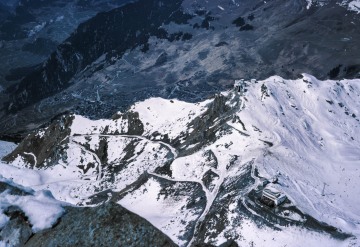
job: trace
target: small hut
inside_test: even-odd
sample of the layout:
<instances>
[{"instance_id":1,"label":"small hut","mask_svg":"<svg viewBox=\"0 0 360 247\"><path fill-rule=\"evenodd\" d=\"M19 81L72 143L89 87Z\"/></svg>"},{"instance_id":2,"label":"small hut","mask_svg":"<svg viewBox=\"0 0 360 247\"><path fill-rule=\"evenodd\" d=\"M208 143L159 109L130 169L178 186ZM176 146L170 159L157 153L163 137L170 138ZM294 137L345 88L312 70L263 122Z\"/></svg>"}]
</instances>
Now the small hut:
<instances>
[{"instance_id":1,"label":"small hut","mask_svg":"<svg viewBox=\"0 0 360 247\"><path fill-rule=\"evenodd\" d=\"M240 79L242 80L235 80L234 87L236 91L240 93L244 93L245 89L245 83L244 79Z\"/></svg>"},{"instance_id":2,"label":"small hut","mask_svg":"<svg viewBox=\"0 0 360 247\"><path fill-rule=\"evenodd\" d=\"M270 186L265 187L262 192L261 200L265 203L272 206L277 206L283 203L286 199L287 198L286 195L274 188Z\"/></svg>"}]
</instances>

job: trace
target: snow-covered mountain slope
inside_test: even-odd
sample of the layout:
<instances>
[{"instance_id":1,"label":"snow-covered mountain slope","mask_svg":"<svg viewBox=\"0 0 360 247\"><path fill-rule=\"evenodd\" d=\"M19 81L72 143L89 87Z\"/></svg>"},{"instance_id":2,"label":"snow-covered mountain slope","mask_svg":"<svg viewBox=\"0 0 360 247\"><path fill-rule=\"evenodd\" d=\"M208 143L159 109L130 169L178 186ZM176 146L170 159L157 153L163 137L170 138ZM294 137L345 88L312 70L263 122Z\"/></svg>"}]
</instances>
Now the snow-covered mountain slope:
<instances>
[{"instance_id":1,"label":"snow-covered mountain slope","mask_svg":"<svg viewBox=\"0 0 360 247\"><path fill-rule=\"evenodd\" d=\"M146 219L181 246L191 246L205 243L215 245L261 246L267 244L274 246L316 246L320 242L327 246L358 246L360 234L360 199L357 195L360 184L360 119L360 80L321 81L305 73L300 80L288 80L275 76L262 81L247 82L246 91L243 95L231 89L203 102L194 104L175 100L153 98L134 104L127 112L115 114L112 119L93 121L77 115L68 115L55 120L51 125L26 137L13 152L3 159L9 163L0 165L0 175L36 189L48 188L57 199L80 205L95 205L109 201L116 202ZM281 207L269 208L259 201L261 178L278 177L278 182L271 185L286 194L288 199Z\"/></svg>"},{"instance_id":2,"label":"snow-covered mountain slope","mask_svg":"<svg viewBox=\"0 0 360 247\"><path fill-rule=\"evenodd\" d=\"M357 193L360 183L360 165L359 112L360 106L359 81L318 81L310 76L306 76L301 80L288 82L278 77L268 78L273 83L264 83L271 97L263 97L259 100L259 86L254 90L249 90L245 107L238 115L252 134L257 132L259 138L272 142L271 154L264 157L263 162L258 165L268 174L273 176L277 171L281 173L281 181L285 186L284 190L296 200L305 200L299 203L304 210L319 217L324 221L343 223L344 219L357 218L359 210L359 198L352 196ZM320 196L323 183L326 183L325 196ZM323 213L329 211L335 211L331 216ZM357 220L348 225L356 224ZM296 198L296 194L303 195Z\"/></svg>"},{"instance_id":3,"label":"snow-covered mountain slope","mask_svg":"<svg viewBox=\"0 0 360 247\"><path fill-rule=\"evenodd\" d=\"M323 6L333 2L335 2L341 6L345 7L346 8L351 11L356 11L354 12L360 13L360 1L358 0L340 0L336 1L326 0L306 0L307 2L307 9L309 9L313 6Z\"/></svg>"}]
</instances>

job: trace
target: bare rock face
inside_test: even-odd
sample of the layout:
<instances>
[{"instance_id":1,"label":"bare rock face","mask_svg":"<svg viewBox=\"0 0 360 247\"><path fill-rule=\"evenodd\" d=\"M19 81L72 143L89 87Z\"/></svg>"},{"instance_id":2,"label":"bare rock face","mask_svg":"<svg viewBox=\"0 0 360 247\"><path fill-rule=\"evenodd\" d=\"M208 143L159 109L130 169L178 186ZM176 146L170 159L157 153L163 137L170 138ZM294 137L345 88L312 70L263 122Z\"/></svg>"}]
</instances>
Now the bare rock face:
<instances>
[{"instance_id":1,"label":"bare rock face","mask_svg":"<svg viewBox=\"0 0 360 247\"><path fill-rule=\"evenodd\" d=\"M123 119L128 121L129 125L128 131L127 134L132 135L142 135L144 131L144 127L143 123L139 120L139 113L129 111L123 114L121 114L117 113L112 116L112 120Z\"/></svg>"},{"instance_id":2,"label":"bare rock face","mask_svg":"<svg viewBox=\"0 0 360 247\"><path fill-rule=\"evenodd\" d=\"M44 161L51 157L56 158L56 154L60 152L59 146L66 143L71 130L69 128L73 120L73 116L69 115L65 115L59 119L54 121L46 128L39 132L34 132L26 136L24 140L19 145L12 153L3 158L4 162L9 162L13 161L20 155L33 169L34 167L38 168L44 165Z\"/></svg>"},{"instance_id":3,"label":"bare rock face","mask_svg":"<svg viewBox=\"0 0 360 247\"><path fill-rule=\"evenodd\" d=\"M142 247L151 246L165 247L177 246L165 235L145 220L115 203L109 203L93 208L67 208L67 213L62 217L60 222L51 229L40 232L31 237L25 246L32 246L36 247L43 246L127 246Z\"/></svg>"},{"instance_id":4,"label":"bare rock face","mask_svg":"<svg viewBox=\"0 0 360 247\"><path fill-rule=\"evenodd\" d=\"M11 208L13 209L8 209L6 213L10 217L10 221L1 229L0 234L0 241L2 241L8 244L11 246L17 247L24 246L26 242L31 236L33 234L32 231L31 227L28 221L27 222L27 218L22 211L15 208Z\"/></svg>"},{"instance_id":5,"label":"bare rock face","mask_svg":"<svg viewBox=\"0 0 360 247\"><path fill-rule=\"evenodd\" d=\"M208 109L200 116L195 119L189 123L189 126L193 128L192 132L186 134L185 141L180 144L179 140L185 137L181 136L172 142L175 147L179 148L180 152L180 156L188 155L192 152L196 151L200 147L215 140L215 133L224 127L224 123L230 119L234 110L232 109L226 104L229 99L225 96L219 94L214 96L214 100L208 105ZM231 100L237 105L233 108L237 109L239 105L235 98ZM187 149L188 145L197 144L191 149Z\"/></svg>"}]
</instances>

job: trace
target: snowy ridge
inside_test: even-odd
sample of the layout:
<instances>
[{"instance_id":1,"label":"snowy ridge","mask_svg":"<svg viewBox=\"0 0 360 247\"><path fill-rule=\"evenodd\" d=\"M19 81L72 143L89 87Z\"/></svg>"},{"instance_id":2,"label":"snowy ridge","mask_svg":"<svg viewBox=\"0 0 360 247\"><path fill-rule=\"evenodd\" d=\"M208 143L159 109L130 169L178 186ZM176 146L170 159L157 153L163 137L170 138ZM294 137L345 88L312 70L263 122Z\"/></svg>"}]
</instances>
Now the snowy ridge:
<instances>
[{"instance_id":1,"label":"snowy ridge","mask_svg":"<svg viewBox=\"0 0 360 247\"><path fill-rule=\"evenodd\" d=\"M200 242L218 245L232 240L241 246L251 243L259 247L265 242L273 245L304 246L316 246L320 241L327 246L346 246L359 243L360 229L360 199L356 196L360 183L360 122L360 80L320 81L305 73L299 80L286 80L277 76L253 83L248 82L244 96L232 90L200 103L194 104L179 101L156 98L136 103L130 110L132 117L120 112L115 119L94 121L78 116L72 116L69 134L64 140L58 143L58 152L47 159L44 166L32 167L24 157L32 155L37 159L35 151L27 150L18 155L11 163L0 165L0 175L12 179L17 183L37 189L49 189L57 199L80 205L94 205L109 200L113 200L146 219L166 234L180 246L190 246ZM254 198L260 177L270 178L276 175L279 183L273 186L286 194L290 200L279 212L267 212ZM335 234L319 223L315 223L313 218L340 229ZM50 138L40 130L36 138Z\"/></svg>"},{"instance_id":2,"label":"snowy ridge","mask_svg":"<svg viewBox=\"0 0 360 247\"><path fill-rule=\"evenodd\" d=\"M127 132L128 130L128 122L129 121L120 119L121 120L97 120L93 121L79 115L75 115L74 118L71 130L71 134L72 136L76 135L97 134L104 133L106 127L106 132L113 133L117 131L118 132Z\"/></svg>"},{"instance_id":3,"label":"snowy ridge","mask_svg":"<svg viewBox=\"0 0 360 247\"><path fill-rule=\"evenodd\" d=\"M169 139L174 139L184 132L188 130L187 124L206 110L206 105L211 102L208 100L201 103L195 104L187 103L182 101L176 100L164 100L160 98L152 98L136 104L130 109L133 111L139 113L140 119L145 125L144 135L149 136L156 131L164 135L168 135Z\"/></svg>"},{"instance_id":4,"label":"snowy ridge","mask_svg":"<svg viewBox=\"0 0 360 247\"><path fill-rule=\"evenodd\" d=\"M359 13L360 13L360 1L358 0L340 0L342 1L338 1L338 3L339 5L344 7L351 11L353 11ZM319 6L323 6L329 3L331 1L327 0L306 0L307 2L307 9L308 9L315 5Z\"/></svg>"}]
</instances>

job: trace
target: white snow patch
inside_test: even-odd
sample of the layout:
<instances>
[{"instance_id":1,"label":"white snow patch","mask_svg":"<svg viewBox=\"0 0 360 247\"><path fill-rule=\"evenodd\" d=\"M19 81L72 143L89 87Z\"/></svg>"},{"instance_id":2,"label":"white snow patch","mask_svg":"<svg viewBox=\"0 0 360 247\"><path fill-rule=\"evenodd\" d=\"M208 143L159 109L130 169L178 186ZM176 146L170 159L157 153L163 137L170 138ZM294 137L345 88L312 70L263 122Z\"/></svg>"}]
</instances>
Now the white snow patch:
<instances>
[{"instance_id":1,"label":"white snow patch","mask_svg":"<svg viewBox=\"0 0 360 247\"><path fill-rule=\"evenodd\" d=\"M42 23L37 25L32 29L28 32L28 37L32 37L33 36L37 33L39 32L46 26L47 22L42 22Z\"/></svg>"},{"instance_id":2,"label":"white snow patch","mask_svg":"<svg viewBox=\"0 0 360 247\"><path fill-rule=\"evenodd\" d=\"M4 215L4 211L10 206L18 206L25 214L29 219L30 223L32 224L32 228L33 232L37 232L44 229L49 228L53 225L64 212L62 205L62 203L54 199L50 191L37 191L32 195L20 196L16 195L12 195L7 191L5 191L0 194L0 228L4 226L9 219ZM4 179L0 176L0 181Z\"/></svg>"},{"instance_id":3,"label":"white snow patch","mask_svg":"<svg viewBox=\"0 0 360 247\"><path fill-rule=\"evenodd\" d=\"M163 135L167 134L170 139L173 139L180 135L181 132L186 132L188 128L188 123L199 115L206 110L206 105L212 100L210 100L195 104L185 102L177 100L168 100L160 98L152 98L146 100L142 102L136 103L131 109L131 110L139 113L140 120L142 121L144 125L145 131L144 135L149 136L156 131Z\"/></svg>"},{"instance_id":4,"label":"white snow patch","mask_svg":"<svg viewBox=\"0 0 360 247\"><path fill-rule=\"evenodd\" d=\"M310 9L311 5L312 7L313 1L311 0L306 0L307 2L307 7L305 8Z\"/></svg>"},{"instance_id":5,"label":"white snow patch","mask_svg":"<svg viewBox=\"0 0 360 247\"><path fill-rule=\"evenodd\" d=\"M360 13L360 0L354 0L356 1L352 1L348 4L348 8L353 11L357 11L355 12Z\"/></svg>"},{"instance_id":6,"label":"white snow patch","mask_svg":"<svg viewBox=\"0 0 360 247\"><path fill-rule=\"evenodd\" d=\"M186 241L178 237L185 233L188 222L196 220L198 212L191 212L190 210L186 210L183 206L188 201L189 197L185 195L175 198L167 197L160 193L161 187L157 181L151 178L139 189L125 196L119 203L119 204L135 213L140 215L152 223L156 227L170 237L173 241L183 247Z\"/></svg>"},{"instance_id":7,"label":"white snow patch","mask_svg":"<svg viewBox=\"0 0 360 247\"><path fill-rule=\"evenodd\" d=\"M58 22L63 20L64 18L64 16L62 15L60 16L58 16L55 21Z\"/></svg>"},{"instance_id":8,"label":"white snow patch","mask_svg":"<svg viewBox=\"0 0 360 247\"><path fill-rule=\"evenodd\" d=\"M71 127L71 134L72 136L76 135L80 135L101 134L111 134L116 132L123 133L127 132L128 128L128 120L121 119L121 118L117 120L104 119L96 120L91 120L79 115L74 115L74 119L72 124Z\"/></svg>"}]
</instances>

